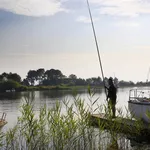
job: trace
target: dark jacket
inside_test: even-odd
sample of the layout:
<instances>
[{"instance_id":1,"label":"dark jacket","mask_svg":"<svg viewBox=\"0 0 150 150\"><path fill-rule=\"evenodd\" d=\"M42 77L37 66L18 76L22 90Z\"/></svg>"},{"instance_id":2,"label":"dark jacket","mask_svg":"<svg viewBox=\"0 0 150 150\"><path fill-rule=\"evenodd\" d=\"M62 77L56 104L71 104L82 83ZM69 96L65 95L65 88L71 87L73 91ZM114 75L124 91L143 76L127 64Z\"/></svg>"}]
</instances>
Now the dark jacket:
<instances>
[{"instance_id":1,"label":"dark jacket","mask_svg":"<svg viewBox=\"0 0 150 150\"><path fill-rule=\"evenodd\" d=\"M110 85L109 89L108 87L107 90L108 88L108 93L107 98L108 100L108 98L114 102L116 102L117 95L116 94L117 91L115 86L114 85Z\"/></svg>"}]
</instances>

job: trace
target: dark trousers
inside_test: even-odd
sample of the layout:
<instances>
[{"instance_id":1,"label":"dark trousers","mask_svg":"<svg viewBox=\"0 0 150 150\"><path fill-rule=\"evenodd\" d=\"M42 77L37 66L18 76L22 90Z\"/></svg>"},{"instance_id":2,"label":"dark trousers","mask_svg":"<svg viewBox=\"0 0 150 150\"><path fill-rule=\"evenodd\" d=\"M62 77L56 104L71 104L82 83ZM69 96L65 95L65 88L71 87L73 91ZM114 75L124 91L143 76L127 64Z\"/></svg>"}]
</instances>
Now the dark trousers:
<instances>
[{"instance_id":1,"label":"dark trousers","mask_svg":"<svg viewBox=\"0 0 150 150\"><path fill-rule=\"evenodd\" d=\"M111 112L113 118L114 117L116 116L116 99L109 99L108 104L108 108Z\"/></svg>"}]
</instances>

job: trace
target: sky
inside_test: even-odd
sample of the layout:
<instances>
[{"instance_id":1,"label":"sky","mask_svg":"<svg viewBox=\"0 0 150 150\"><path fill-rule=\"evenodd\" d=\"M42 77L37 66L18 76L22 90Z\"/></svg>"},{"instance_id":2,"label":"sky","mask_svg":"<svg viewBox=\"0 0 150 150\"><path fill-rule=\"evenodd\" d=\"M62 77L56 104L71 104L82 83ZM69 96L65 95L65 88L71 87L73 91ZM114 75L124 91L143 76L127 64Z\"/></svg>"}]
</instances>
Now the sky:
<instances>
[{"instance_id":1,"label":"sky","mask_svg":"<svg viewBox=\"0 0 150 150\"><path fill-rule=\"evenodd\" d=\"M81 78L102 77L95 43L88 11L86 0L0 0L0 74L4 72L18 73L23 78L25 78L29 70L36 70L40 68L47 70L52 68L61 70L64 75L69 76L70 74L74 74ZM104 74L107 77L116 77L120 80L133 81L135 82L140 81L146 81L147 77L150 80L147 76L150 65L150 29L149 31L150 24L150 0L89 0L97 38Z\"/></svg>"}]
</instances>

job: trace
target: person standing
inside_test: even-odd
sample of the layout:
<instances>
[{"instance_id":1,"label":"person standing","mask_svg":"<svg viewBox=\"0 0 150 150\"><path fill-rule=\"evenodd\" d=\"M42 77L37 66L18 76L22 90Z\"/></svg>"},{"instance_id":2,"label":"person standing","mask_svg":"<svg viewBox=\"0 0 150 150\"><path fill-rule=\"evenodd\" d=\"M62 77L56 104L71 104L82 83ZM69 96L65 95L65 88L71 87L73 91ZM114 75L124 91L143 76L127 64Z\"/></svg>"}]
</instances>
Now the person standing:
<instances>
[{"instance_id":1,"label":"person standing","mask_svg":"<svg viewBox=\"0 0 150 150\"><path fill-rule=\"evenodd\" d=\"M108 105L108 109L110 109L112 113L112 118L115 118L116 116L116 106L117 92L115 85L114 87L113 78L111 77L108 79L109 87L107 87L105 86L108 91L107 97Z\"/></svg>"}]
</instances>

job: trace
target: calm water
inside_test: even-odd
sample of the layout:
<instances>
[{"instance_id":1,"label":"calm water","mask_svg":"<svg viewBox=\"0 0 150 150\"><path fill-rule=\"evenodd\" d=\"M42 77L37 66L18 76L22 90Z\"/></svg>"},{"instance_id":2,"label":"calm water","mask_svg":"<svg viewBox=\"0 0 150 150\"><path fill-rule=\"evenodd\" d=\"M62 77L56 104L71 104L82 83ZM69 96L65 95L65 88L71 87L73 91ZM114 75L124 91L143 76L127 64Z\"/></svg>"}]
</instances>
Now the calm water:
<instances>
[{"instance_id":1,"label":"calm water","mask_svg":"<svg viewBox=\"0 0 150 150\"><path fill-rule=\"evenodd\" d=\"M20 107L24 100L24 96L28 94L31 96L32 95L36 96L35 97L35 110L38 114L40 107L45 105L49 108L52 108L55 104L57 100L61 102L64 100L69 100L72 104L74 100L73 95L73 91L64 90L62 91L41 91L29 92L13 93L1 94L0 97L0 112L2 115L2 112L6 112L7 114L6 120L8 121L8 124L3 127L3 130L7 130L15 125L17 121L17 118L20 114ZM129 90L132 88L120 88L118 89L117 98L117 104L116 106L119 110L119 108L124 112L122 113L126 114L126 108L128 108ZM106 104L106 97L103 89L100 89L95 91L95 95L93 96L92 101L93 101L97 98L99 98L97 102L93 107L93 109L100 105ZM90 98L88 93L87 90L81 90L77 92L78 94L77 96L79 97L85 101L85 105L90 105Z\"/></svg>"},{"instance_id":2,"label":"calm water","mask_svg":"<svg viewBox=\"0 0 150 150\"><path fill-rule=\"evenodd\" d=\"M35 111L39 111L40 107L46 104L46 106L50 108L54 106L57 100L62 101L67 99L68 100L72 103L74 100L73 95L73 91L69 91L68 90L64 91L42 91L28 92L30 93L25 92L17 93L13 93L1 94L0 97L0 113L5 112L7 113L7 118L8 124L5 126L6 128L13 127L16 123L17 118L20 114L20 107L22 103L24 98L23 97L28 94L31 96L32 94L35 95ZM128 103L129 92L130 88L120 88L119 90L118 88L117 101L117 108L123 108L121 109L125 112L126 111L125 108L128 107ZM105 102L106 97L104 92L105 91L100 89L95 91L95 95L92 99L93 102L96 98L99 98L93 109L102 104L106 104L106 100ZM90 104L89 95L87 91L88 90L81 90L77 92L79 97L84 100L85 100L85 105Z\"/></svg>"}]
</instances>

